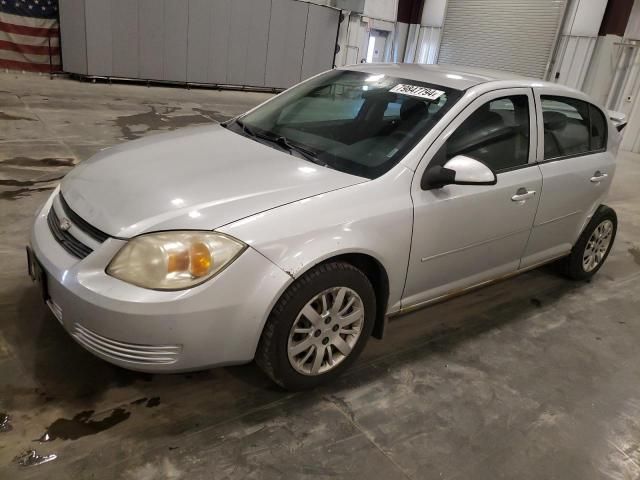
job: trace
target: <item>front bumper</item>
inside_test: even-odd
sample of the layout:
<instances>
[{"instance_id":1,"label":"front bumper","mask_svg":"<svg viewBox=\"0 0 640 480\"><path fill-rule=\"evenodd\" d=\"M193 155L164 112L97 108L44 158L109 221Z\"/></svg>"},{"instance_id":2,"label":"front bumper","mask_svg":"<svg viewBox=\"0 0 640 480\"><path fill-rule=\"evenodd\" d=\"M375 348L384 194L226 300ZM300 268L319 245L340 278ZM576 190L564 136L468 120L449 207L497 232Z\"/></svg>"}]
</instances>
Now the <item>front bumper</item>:
<instances>
[{"instance_id":1,"label":"front bumper","mask_svg":"<svg viewBox=\"0 0 640 480\"><path fill-rule=\"evenodd\" d=\"M150 290L131 285L105 274L105 268L118 250L125 244L124 240L109 238L90 254L81 260L68 253L53 237L47 223L47 216L54 194L36 217L31 235L31 248L46 273L50 302L59 309L59 321L75 340L98 357L128 369L149 372L172 372L193 370L216 366L244 363L252 360L265 322L272 307L291 280L287 274L250 247L231 265L211 280L191 289L171 292Z\"/></svg>"}]
</instances>

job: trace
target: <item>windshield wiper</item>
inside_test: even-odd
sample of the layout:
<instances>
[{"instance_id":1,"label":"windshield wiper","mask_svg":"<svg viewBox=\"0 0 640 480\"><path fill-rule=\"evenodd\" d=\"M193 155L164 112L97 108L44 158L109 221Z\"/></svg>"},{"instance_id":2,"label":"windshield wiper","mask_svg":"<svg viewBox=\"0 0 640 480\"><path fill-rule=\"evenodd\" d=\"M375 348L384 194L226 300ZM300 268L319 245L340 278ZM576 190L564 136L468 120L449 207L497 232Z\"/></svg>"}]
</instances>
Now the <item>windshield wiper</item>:
<instances>
[{"instance_id":1,"label":"windshield wiper","mask_svg":"<svg viewBox=\"0 0 640 480\"><path fill-rule=\"evenodd\" d=\"M294 151L301 155L307 160L322 166L327 167L328 165L317 157L317 154L309 149L292 142L283 136L276 135L257 132L247 126L240 120L234 120L241 127L243 131L250 136L268 141L274 143L282 148L287 149L290 154Z\"/></svg>"},{"instance_id":2,"label":"windshield wiper","mask_svg":"<svg viewBox=\"0 0 640 480\"><path fill-rule=\"evenodd\" d=\"M241 127L244 133L248 134L250 136L254 137L256 136L254 132L248 127L244 124L244 122L238 119L235 119L234 121L237 125Z\"/></svg>"},{"instance_id":3,"label":"windshield wiper","mask_svg":"<svg viewBox=\"0 0 640 480\"><path fill-rule=\"evenodd\" d=\"M326 167L329 165L318 158L316 153L308 149L297 144L293 143L284 136L280 136L276 137L274 136L271 140L283 147L288 149L290 152L294 151L298 153L308 160L316 164Z\"/></svg>"}]
</instances>

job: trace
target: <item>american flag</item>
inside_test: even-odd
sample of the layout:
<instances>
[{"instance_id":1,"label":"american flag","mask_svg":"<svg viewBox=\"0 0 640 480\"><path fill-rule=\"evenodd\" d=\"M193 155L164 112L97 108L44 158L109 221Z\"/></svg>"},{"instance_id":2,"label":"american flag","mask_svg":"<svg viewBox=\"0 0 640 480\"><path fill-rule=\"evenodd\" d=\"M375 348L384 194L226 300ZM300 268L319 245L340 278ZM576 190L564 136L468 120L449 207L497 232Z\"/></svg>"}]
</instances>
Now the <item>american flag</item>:
<instances>
[{"instance_id":1,"label":"american flag","mask_svg":"<svg viewBox=\"0 0 640 480\"><path fill-rule=\"evenodd\" d=\"M0 69L6 69L41 72L59 71L61 67L59 39L58 0L0 0Z\"/></svg>"}]
</instances>

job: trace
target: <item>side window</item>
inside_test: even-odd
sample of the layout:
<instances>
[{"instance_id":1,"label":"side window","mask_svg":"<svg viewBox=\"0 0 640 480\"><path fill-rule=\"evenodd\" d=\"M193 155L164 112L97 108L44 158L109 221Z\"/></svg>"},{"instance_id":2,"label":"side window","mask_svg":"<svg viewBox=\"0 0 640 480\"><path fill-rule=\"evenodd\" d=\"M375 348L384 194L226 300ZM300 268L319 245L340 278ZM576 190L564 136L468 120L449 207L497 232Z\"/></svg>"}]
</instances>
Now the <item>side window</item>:
<instances>
[{"instance_id":1,"label":"side window","mask_svg":"<svg viewBox=\"0 0 640 480\"><path fill-rule=\"evenodd\" d=\"M529 135L530 131L529 112L529 101L527 95L516 95L493 100L480 107L460 125L444 145L445 153L445 161L450 159L457 155L464 155L479 160L496 172L527 164L529 155Z\"/></svg>"},{"instance_id":2,"label":"side window","mask_svg":"<svg viewBox=\"0 0 640 480\"><path fill-rule=\"evenodd\" d=\"M599 110L586 102L566 97L548 96L541 96L542 109L544 126L544 160L568 156L577 155L599 150L606 146L606 120Z\"/></svg>"},{"instance_id":3,"label":"side window","mask_svg":"<svg viewBox=\"0 0 640 480\"><path fill-rule=\"evenodd\" d=\"M606 148L607 134L607 122L602 112L596 107L590 104L591 138L591 150L600 150Z\"/></svg>"}]
</instances>

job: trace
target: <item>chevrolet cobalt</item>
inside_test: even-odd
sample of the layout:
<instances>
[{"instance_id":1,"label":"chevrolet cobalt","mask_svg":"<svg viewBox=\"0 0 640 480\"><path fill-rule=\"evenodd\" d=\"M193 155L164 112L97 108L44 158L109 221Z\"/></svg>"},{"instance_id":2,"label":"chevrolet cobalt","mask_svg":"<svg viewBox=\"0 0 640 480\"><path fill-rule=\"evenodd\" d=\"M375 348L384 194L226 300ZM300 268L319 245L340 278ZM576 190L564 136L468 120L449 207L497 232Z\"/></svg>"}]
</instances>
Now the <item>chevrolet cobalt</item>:
<instances>
[{"instance_id":1,"label":"chevrolet cobalt","mask_svg":"<svg viewBox=\"0 0 640 480\"><path fill-rule=\"evenodd\" d=\"M225 124L196 127L148 137L103 150L68 173L37 214L27 250L29 269L53 315L79 344L102 359L132 370L151 372L177 372L255 361L276 382L287 389L305 389L332 380L356 360L370 336L382 337L386 318L556 260L572 279L588 279L601 268L613 244L617 226L616 213L602 203L614 175L619 133L605 111L581 92L555 84L486 70L428 65L369 64L335 69L311 78Z\"/></svg>"}]
</instances>

